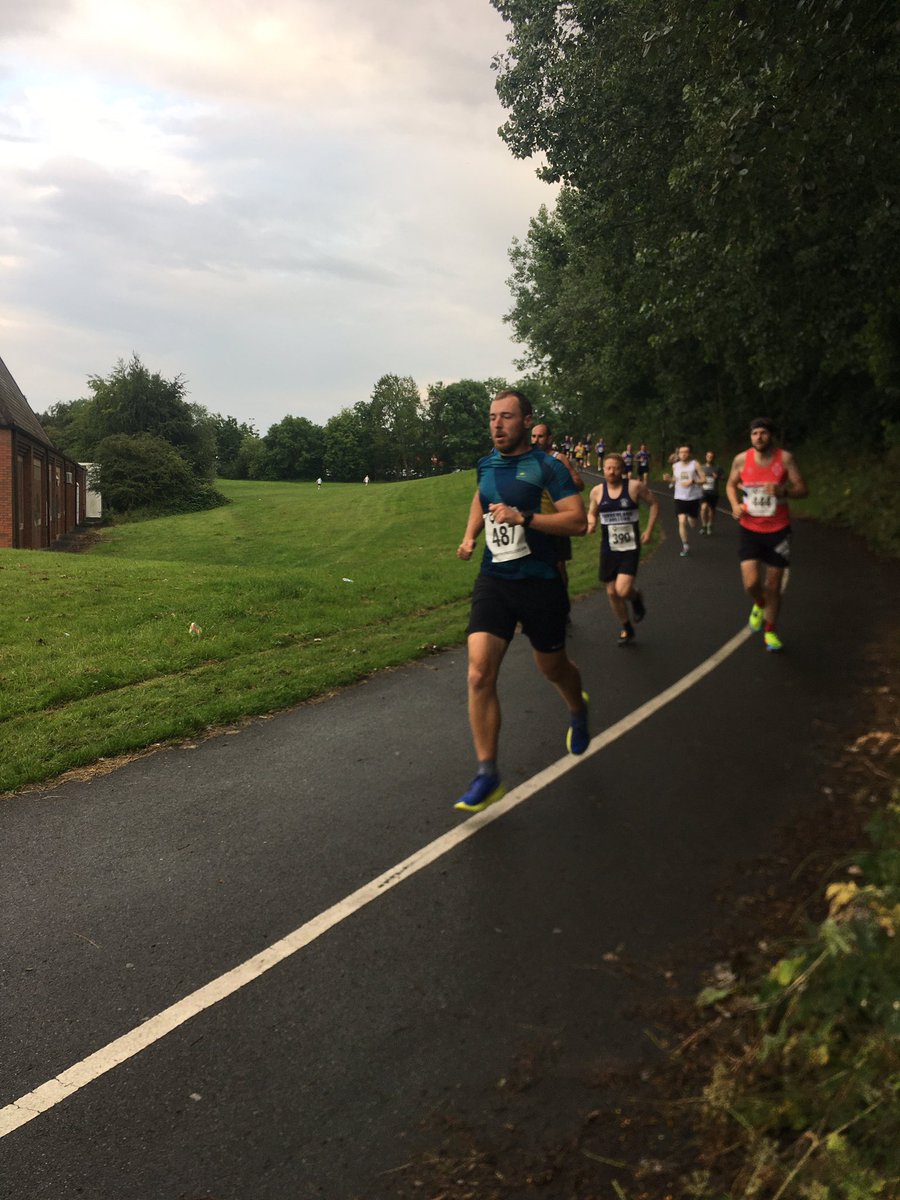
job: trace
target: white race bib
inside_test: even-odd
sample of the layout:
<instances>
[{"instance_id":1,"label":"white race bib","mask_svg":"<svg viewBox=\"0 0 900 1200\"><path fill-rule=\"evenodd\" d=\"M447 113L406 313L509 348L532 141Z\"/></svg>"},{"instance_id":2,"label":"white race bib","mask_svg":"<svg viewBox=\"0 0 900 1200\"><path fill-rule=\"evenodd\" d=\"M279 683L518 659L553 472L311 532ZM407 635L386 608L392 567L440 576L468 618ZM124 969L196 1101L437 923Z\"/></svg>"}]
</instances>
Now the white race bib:
<instances>
[{"instance_id":1,"label":"white race bib","mask_svg":"<svg viewBox=\"0 0 900 1200\"><path fill-rule=\"evenodd\" d=\"M637 550L637 544L635 528L633 524L621 524L608 526L608 543L611 550L622 552Z\"/></svg>"},{"instance_id":2,"label":"white race bib","mask_svg":"<svg viewBox=\"0 0 900 1200\"><path fill-rule=\"evenodd\" d=\"M525 526L496 523L492 514L488 512L484 516L486 542L495 563L506 562L525 557L531 553L525 534Z\"/></svg>"},{"instance_id":3,"label":"white race bib","mask_svg":"<svg viewBox=\"0 0 900 1200\"><path fill-rule=\"evenodd\" d=\"M775 515L778 502L776 495L765 492L765 485L757 485L746 488L746 498L745 502L747 515L758 518L767 518Z\"/></svg>"},{"instance_id":4,"label":"white race bib","mask_svg":"<svg viewBox=\"0 0 900 1200\"><path fill-rule=\"evenodd\" d=\"M607 528L609 550L622 551L637 550L637 543L635 526L632 514L633 510L627 511L613 511L601 512L600 517L601 524Z\"/></svg>"}]
</instances>

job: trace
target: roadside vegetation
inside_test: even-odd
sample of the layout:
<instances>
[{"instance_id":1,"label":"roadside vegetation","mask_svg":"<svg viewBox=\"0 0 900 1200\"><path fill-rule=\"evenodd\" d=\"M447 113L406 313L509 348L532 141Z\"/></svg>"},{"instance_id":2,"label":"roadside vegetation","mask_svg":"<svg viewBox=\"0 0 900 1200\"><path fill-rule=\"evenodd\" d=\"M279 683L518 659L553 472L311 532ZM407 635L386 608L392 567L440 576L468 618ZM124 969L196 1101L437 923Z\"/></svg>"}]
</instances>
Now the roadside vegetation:
<instances>
[{"instance_id":1,"label":"roadside vegetation","mask_svg":"<svg viewBox=\"0 0 900 1200\"><path fill-rule=\"evenodd\" d=\"M815 1200L876 1200L900 1195L900 902L900 790L871 823L871 845L840 866L825 892L827 915L756 980L709 987L698 997L701 1005L716 1012L720 1048L698 1104L698 1158L704 1162L685 1179L685 1195L701 1200L734 1200L757 1197ZM899 738L879 732L860 748L897 776Z\"/></svg>"}]
</instances>

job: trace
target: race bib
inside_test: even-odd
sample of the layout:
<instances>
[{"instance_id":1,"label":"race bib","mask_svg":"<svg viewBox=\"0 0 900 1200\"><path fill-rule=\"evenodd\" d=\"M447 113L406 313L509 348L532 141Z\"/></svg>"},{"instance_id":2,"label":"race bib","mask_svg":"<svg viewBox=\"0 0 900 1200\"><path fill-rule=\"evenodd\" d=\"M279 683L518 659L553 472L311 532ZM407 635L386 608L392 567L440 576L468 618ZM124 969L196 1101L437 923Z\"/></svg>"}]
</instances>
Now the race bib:
<instances>
[{"instance_id":1,"label":"race bib","mask_svg":"<svg viewBox=\"0 0 900 1200\"><path fill-rule=\"evenodd\" d=\"M775 515L778 502L777 497L773 494L768 494L765 490L765 485L747 487L745 503L747 515L759 518L767 518Z\"/></svg>"},{"instance_id":2,"label":"race bib","mask_svg":"<svg viewBox=\"0 0 900 1200\"><path fill-rule=\"evenodd\" d=\"M524 525L513 525L496 523L491 513L485 513L484 518L486 542L495 563L511 561L531 554L526 538Z\"/></svg>"},{"instance_id":3,"label":"race bib","mask_svg":"<svg viewBox=\"0 0 900 1200\"><path fill-rule=\"evenodd\" d=\"M631 511L607 511L600 514L600 522L607 530L609 549L617 551L628 551L637 549L637 536L635 524Z\"/></svg>"},{"instance_id":4,"label":"race bib","mask_svg":"<svg viewBox=\"0 0 900 1200\"><path fill-rule=\"evenodd\" d=\"M612 525L608 527L609 549L620 552L637 550L636 530L633 524Z\"/></svg>"}]
</instances>

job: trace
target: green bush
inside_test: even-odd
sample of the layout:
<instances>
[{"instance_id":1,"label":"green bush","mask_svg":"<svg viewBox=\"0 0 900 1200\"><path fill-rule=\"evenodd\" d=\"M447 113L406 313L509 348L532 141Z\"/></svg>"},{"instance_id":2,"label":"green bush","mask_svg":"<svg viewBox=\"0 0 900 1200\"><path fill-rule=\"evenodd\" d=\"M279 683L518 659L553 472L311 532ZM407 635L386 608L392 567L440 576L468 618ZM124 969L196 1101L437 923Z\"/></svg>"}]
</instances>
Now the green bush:
<instances>
[{"instance_id":1,"label":"green bush","mask_svg":"<svg viewBox=\"0 0 900 1200\"><path fill-rule=\"evenodd\" d=\"M105 507L115 513L133 513L137 510L148 510L154 514L205 510L227 502L225 497L204 479L199 479L183 456L168 442L152 434L116 434L106 437L96 448L92 484L101 491Z\"/></svg>"}]
</instances>

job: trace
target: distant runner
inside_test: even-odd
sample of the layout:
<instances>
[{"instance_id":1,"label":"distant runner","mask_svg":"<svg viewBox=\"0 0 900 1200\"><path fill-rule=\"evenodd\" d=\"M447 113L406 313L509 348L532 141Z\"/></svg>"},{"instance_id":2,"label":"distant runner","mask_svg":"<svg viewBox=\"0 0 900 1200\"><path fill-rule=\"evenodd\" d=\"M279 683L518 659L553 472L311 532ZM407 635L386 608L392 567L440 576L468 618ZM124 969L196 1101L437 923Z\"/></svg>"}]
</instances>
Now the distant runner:
<instances>
[{"instance_id":1,"label":"distant runner","mask_svg":"<svg viewBox=\"0 0 900 1200\"><path fill-rule=\"evenodd\" d=\"M500 391L490 405L490 431L495 450L477 463L478 483L457 557L471 559L480 530L485 529L486 545L473 592L468 632L468 701L470 722L479 771L454 808L477 813L504 795L497 762L501 714L497 689L499 669L519 622L531 643L537 668L558 690L570 712L566 744L572 754L583 754L590 743L587 694L582 691L581 675L565 650L567 606L565 590L557 568L557 537L582 535L586 528L585 506L568 470L560 462L530 445L532 405L520 391ZM541 512L543 492L549 492L555 511Z\"/></svg>"},{"instance_id":2,"label":"distant runner","mask_svg":"<svg viewBox=\"0 0 900 1200\"><path fill-rule=\"evenodd\" d=\"M549 423L543 422L532 427L531 434L531 444L562 463L568 470L575 486L579 492L584 491L586 485L583 478L565 454L552 450L552 432ZM557 566L567 592L567 612L571 607L568 594L568 576L567 563L572 557L572 545L570 537L557 537L558 559ZM541 511L545 513L551 513L556 509L549 494L546 490L543 495Z\"/></svg>"},{"instance_id":3,"label":"distant runner","mask_svg":"<svg viewBox=\"0 0 900 1200\"><path fill-rule=\"evenodd\" d=\"M681 558L689 555L688 528L696 528L702 493L703 478L698 462L691 457L691 446L686 444L678 447L672 466L672 474L664 476L665 481L671 482L674 487L674 499L678 522L679 533L682 543Z\"/></svg>"},{"instance_id":4,"label":"distant runner","mask_svg":"<svg viewBox=\"0 0 900 1200\"><path fill-rule=\"evenodd\" d=\"M604 482L591 490L587 521L588 534L593 533L599 521L602 533L599 574L600 581L604 583L612 610L622 626L618 642L621 648L634 640L635 634L628 608L630 601L634 623L644 620L646 609L642 594L634 586L639 564L641 546L648 543L658 517L659 502L647 485L638 480L625 480L621 454L608 454L603 464ZM650 510L647 528L641 536L639 526L639 501L647 504Z\"/></svg>"},{"instance_id":5,"label":"distant runner","mask_svg":"<svg viewBox=\"0 0 900 1200\"><path fill-rule=\"evenodd\" d=\"M638 479L643 482L648 482L649 470L650 454L645 443L642 442L635 457Z\"/></svg>"},{"instance_id":6,"label":"distant runner","mask_svg":"<svg viewBox=\"0 0 900 1200\"><path fill-rule=\"evenodd\" d=\"M792 454L774 445L774 424L769 418L761 417L750 423L751 448L735 456L726 487L733 515L741 524L740 551L742 583L753 601L748 624L754 633L764 628L764 643L767 651L781 651L784 647L775 629L780 609L783 575L790 562L791 550L790 514L787 498L802 499L809 494ZM761 578L761 564L766 564L765 580ZM739 496L739 489L745 493L743 503Z\"/></svg>"},{"instance_id":7,"label":"distant runner","mask_svg":"<svg viewBox=\"0 0 900 1200\"><path fill-rule=\"evenodd\" d=\"M701 473L704 478L700 509L701 535L711 536L715 515L719 500L719 493L718 489L720 481L725 478L725 473L715 461L714 451L706 451L705 460L701 467Z\"/></svg>"}]
</instances>

